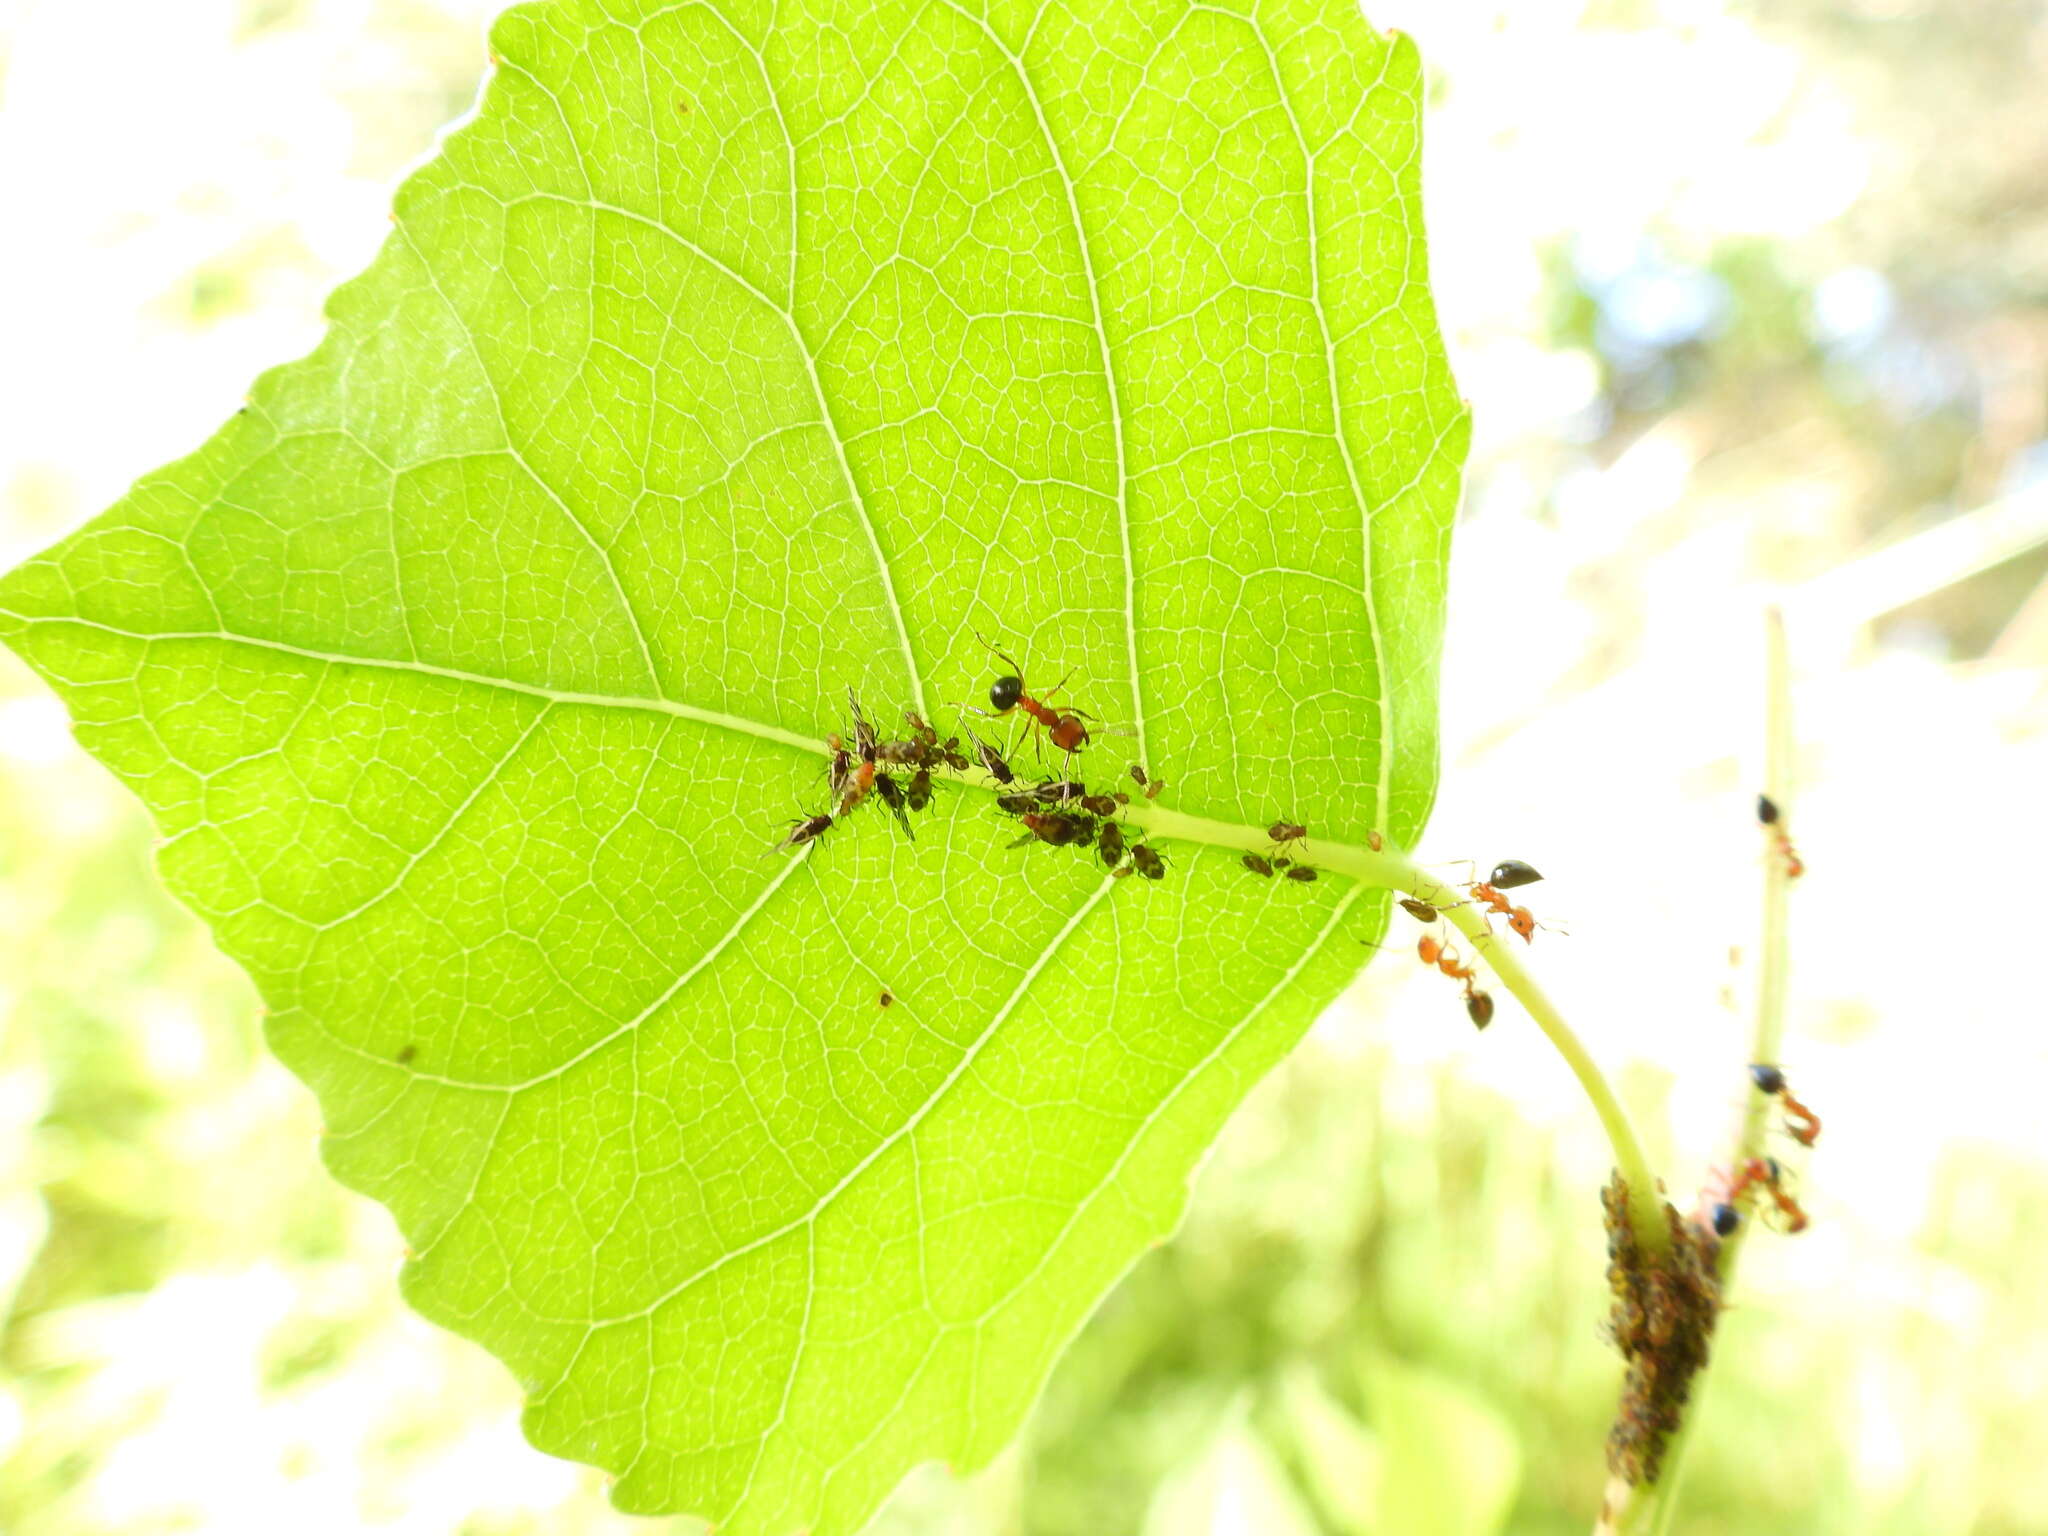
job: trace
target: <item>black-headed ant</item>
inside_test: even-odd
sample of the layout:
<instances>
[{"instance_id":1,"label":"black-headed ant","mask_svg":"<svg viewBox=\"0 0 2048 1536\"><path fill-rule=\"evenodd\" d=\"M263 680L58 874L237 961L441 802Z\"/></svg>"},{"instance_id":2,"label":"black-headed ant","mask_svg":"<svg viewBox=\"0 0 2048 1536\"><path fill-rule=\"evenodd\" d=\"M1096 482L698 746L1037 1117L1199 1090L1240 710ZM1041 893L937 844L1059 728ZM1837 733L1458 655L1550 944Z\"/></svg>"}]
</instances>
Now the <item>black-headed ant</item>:
<instances>
[{"instance_id":1,"label":"black-headed ant","mask_svg":"<svg viewBox=\"0 0 2048 1536\"><path fill-rule=\"evenodd\" d=\"M1786 1134L1801 1145L1810 1148L1816 1143L1822 1127L1821 1118L1792 1094L1782 1069L1773 1064L1754 1063L1748 1068L1754 1084L1758 1091L1779 1099L1784 1109Z\"/></svg>"},{"instance_id":2,"label":"black-headed ant","mask_svg":"<svg viewBox=\"0 0 2048 1536\"><path fill-rule=\"evenodd\" d=\"M1759 822L1769 833L1776 851L1784 861L1787 879L1798 879L1806 871L1803 861L1796 851L1783 824L1780 808L1768 795L1760 794L1757 801L1757 817Z\"/></svg>"},{"instance_id":3,"label":"black-headed ant","mask_svg":"<svg viewBox=\"0 0 2048 1536\"><path fill-rule=\"evenodd\" d=\"M1492 883L1480 882L1468 887L1472 898L1489 909L1507 917L1509 928L1528 942L1532 942L1537 925L1528 908L1513 905Z\"/></svg>"},{"instance_id":4,"label":"black-headed ant","mask_svg":"<svg viewBox=\"0 0 2048 1536\"><path fill-rule=\"evenodd\" d=\"M1541 881L1544 877L1530 865L1523 861L1510 859L1502 862L1495 866L1487 883L1500 890L1506 890Z\"/></svg>"},{"instance_id":5,"label":"black-headed ant","mask_svg":"<svg viewBox=\"0 0 2048 1536\"><path fill-rule=\"evenodd\" d=\"M1026 686L1021 667L1013 658L977 634L976 639L998 659L1013 670L994 679L988 693L990 708L989 712L975 711L1001 717L1021 708L1031 721L1026 733L1042 730L1055 747L1064 751L1068 758L1090 741L1090 733L1083 721L1094 718L1079 710L1058 711L1044 701L1063 689L1071 673L1041 697L1033 695Z\"/></svg>"},{"instance_id":6,"label":"black-headed ant","mask_svg":"<svg viewBox=\"0 0 2048 1536\"><path fill-rule=\"evenodd\" d=\"M1704 1223L1719 1237L1729 1237L1739 1227L1741 1203L1759 1190L1770 1198L1777 1220L1766 1219L1768 1224L1791 1235L1803 1231L1809 1224L1809 1218L1789 1190L1789 1178L1774 1158L1752 1158L1745 1160L1739 1173L1732 1174L1726 1168L1714 1168L1700 1196Z\"/></svg>"}]
</instances>

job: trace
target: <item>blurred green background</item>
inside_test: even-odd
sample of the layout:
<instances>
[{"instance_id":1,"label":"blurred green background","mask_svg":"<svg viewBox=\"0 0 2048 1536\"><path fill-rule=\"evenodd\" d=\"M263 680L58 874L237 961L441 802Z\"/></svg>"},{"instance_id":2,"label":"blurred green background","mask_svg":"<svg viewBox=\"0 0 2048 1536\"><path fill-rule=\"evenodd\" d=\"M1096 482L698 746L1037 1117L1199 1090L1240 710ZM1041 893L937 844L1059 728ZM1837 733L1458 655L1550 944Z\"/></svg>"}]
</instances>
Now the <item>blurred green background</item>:
<instances>
[{"instance_id":1,"label":"blurred green background","mask_svg":"<svg viewBox=\"0 0 2048 1536\"><path fill-rule=\"evenodd\" d=\"M1891 0L1512 0L1405 3L1370 12L1418 35L1431 71L1428 178L1438 303L1478 431L1454 575L1443 789L1427 855L1542 866L1540 970L1629 1097L1682 1204L1738 1110L1759 846L1749 819L1761 712L1758 610L1781 600L1793 625L1801 757L1790 1074L1828 1129L1802 1176L1812 1231L1753 1243L1720 1339L1678 1529L1689 1532L2024 1533L2048 1530L2048 1042L2030 952L2048 809L2048 5ZM309 1097L260 1050L257 1000L150 876L151 830L17 663L0 661L0 1529L22 1536L116 1532L625 1532L594 1474L527 1450L507 1375L398 1305L390 1221L324 1178ZM1512 1004L1477 1038L1449 986L1397 954L1379 963L1237 1118L1200 1179L1188 1228L1116 1290L1063 1365L1023 1442L977 1478L917 1472L877 1526L884 1532L1541 1534L1589 1527L1619 1366L1601 1341L1603 1144L1562 1068ZM482 0L17 0L0 8L0 337L0 558L12 564L211 432L259 369L312 345L324 292L373 253L392 181L471 100L484 61Z\"/></svg>"}]
</instances>

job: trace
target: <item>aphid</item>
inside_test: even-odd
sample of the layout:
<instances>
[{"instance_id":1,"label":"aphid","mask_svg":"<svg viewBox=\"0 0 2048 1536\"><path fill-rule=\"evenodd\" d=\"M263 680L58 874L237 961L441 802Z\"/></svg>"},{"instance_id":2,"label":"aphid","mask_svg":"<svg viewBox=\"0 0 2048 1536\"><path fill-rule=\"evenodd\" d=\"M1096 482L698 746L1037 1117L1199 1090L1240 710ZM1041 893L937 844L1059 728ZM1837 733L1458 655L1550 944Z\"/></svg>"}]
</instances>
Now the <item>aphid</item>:
<instances>
[{"instance_id":1,"label":"aphid","mask_svg":"<svg viewBox=\"0 0 2048 1536\"><path fill-rule=\"evenodd\" d=\"M792 821L790 834L778 846L778 850L799 847L816 839L832 826L834 818L828 813Z\"/></svg>"},{"instance_id":2,"label":"aphid","mask_svg":"<svg viewBox=\"0 0 2048 1536\"><path fill-rule=\"evenodd\" d=\"M1101 795L1084 795L1080 802L1083 809L1094 815L1106 818L1115 815L1119 807L1119 801L1116 797Z\"/></svg>"},{"instance_id":3,"label":"aphid","mask_svg":"<svg viewBox=\"0 0 2048 1536\"><path fill-rule=\"evenodd\" d=\"M1145 877L1155 881L1163 879L1164 869L1162 857L1148 844L1140 843L1130 848L1130 855L1133 866Z\"/></svg>"},{"instance_id":4,"label":"aphid","mask_svg":"<svg viewBox=\"0 0 2048 1536\"><path fill-rule=\"evenodd\" d=\"M976 750L981 765L985 772L999 784L1008 785L1014 780L1014 772L994 746L982 740L969 728L968 735Z\"/></svg>"},{"instance_id":5,"label":"aphid","mask_svg":"<svg viewBox=\"0 0 2048 1536\"><path fill-rule=\"evenodd\" d=\"M1133 872L1133 866L1129 864L1123 864L1110 870L1110 878L1117 879L1128 878Z\"/></svg>"},{"instance_id":6,"label":"aphid","mask_svg":"<svg viewBox=\"0 0 2048 1536\"><path fill-rule=\"evenodd\" d=\"M871 723L866 719L853 689L849 686L847 693L855 728L855 743L857 755L869 762L875 761L877 746L877 735Z\"/></svg>"},{"instance_id":7,"label":"aphid","mask_svg":"<svg viewBox=\"0 0 2048 1536\"><path fill-rule=\"evenodd\" d=\"M1069 758L1091 739L1083 720L1093 718L1078 710L1058 711L1044 701L1065 687L1067 677L1040 698L1029 691L1024 680L1021 666L1011 657L978 635L977 640L1013 671L998 676L989 687L990 712L999 717L1021 708L1032 721L1031 729L1042 730L1055 747L1064 751Z\"/></svg>"},{"instance_id":8,"label":"aphid","mask_svg":"<svg viewBox=\"0 0 2048 1536\"><path fill-rule=\"evenodd\" d=\"M1048 781L1036 786L1031 792L1039 801L1060 804L1081 799L1086 794L1085 785L1076 781Z\"/></svg>"},{"instance_id":9,"label":"aphid","mask_svg":"<svg viewBox=\"0 0 2048 1536\"><path fill-rule=\"evenodd\" d=\"M1401 908L1418 921L1425 923L1435 923L1439 917L1439 912L1437 908L1420 900L1405 898L1398 901Z\"/></svg>"},{"instance_id":10,"label":"aphid","mask_svg":"<svg viewBox=\"0 0 2048 1536\"><path fill-rule=\"evenodd\" d=\"M874 789L899 822L906 836L914 840L914 833L907 811L907 794L903 787L888 773L877 773L874 778Z\"/></svg>"},{"instance_id":11,"label":"aphid","mask_svg":"<svg viewBox=\"0 0 2048 1536\"><path fill-rule=\"evenodd\" d=\"M927 768L919 768L906 787L906 802L911 812L921 812L929 806L931 800L932 784L931 774Z\"/></svg>"},{"instance_id":12,"label":"aphid","mask_svg":"<svg viewBox=\"0 0 2048 1536\"><path fill-rule=\"evenodd\" d=\"M1020 819L1033 838L1057 846L1094 841L1097 825L1092 817L1065 812L1031 812L1023 813ZM1011 846L1021 846L1029 837Z\"/></svg>"},{"instance_id":13,"label":"aphid","mask_svg":"<svg viewBox=\"0 0 2048 1536\"><path fill-rule=\"evenodd\" d=\"M1141 789L1145 789L1149 783L1145 769L1140 764L1130 764L1129 772L1132 779Z\"/></svg>"},{"instance_id":14,"label":"aphid","mask_svg":"<svg viewBox=\"0 0 2048 1536\"><path fill-rule=\"evenodd\" d=\"M1277 844L1306 839L1307 831L1304 826L1287 822L1283 820L1276 820L1269 829L1269 838Z\"/></svg>"},{"instance_id":15,"label":"aphid","mask_svg":"<svg viewBox=\"0 0 2048 1536\"><path fill-rule=\"evenodd\" d=\"M930 752L928 744L915 740L904 739L878 742L875 748L875 761L895 766L916 766L927 760Z\"/></svg>"},{"instance_id":16,"label":"aphid","mask_svg":"<svg viewBox=\"0 0 2048 1536\"><path fill-rule=\"evenodd\" d=\"M1035 794L1029 791L1022 791L996 797L995 804L998 810L1010 815L1022 815L1037 809L1039 802Z\"/></svg>"},{"instance_id":17,"label":"aphid","mask_svg":"<svg viewBox=\"0 0 2048 1536\"><path fill-rule=\"evenodd\" d=\"M937 746L938 738L936 730L915 711L905 708L904 719L912 738L922 743L928 748Z\"/></svg>"},{"instance_id":18,"label":"aphid","mask_svg":"<svg viewBox=\"0 0 2048 1536\"><path fill-rule=\"evenodd\" d=\"M413 1043L409 1043L400 1049L395 1058L398 1065L409 1065L416 1057L418 1053L418 1046Z\"/></svg>"},{"instance_id":19,"label":"aphid","mask_svg":"<svg viewBox=\"0 0 2048 1536\"><path fill-rule=\"evenodd\" d=\"M1366 844L1372 852L1378 853L1384 851L1384 840L1381 834L1375 830L1368 830L1366 834Z\"/></svg>"},{"instance_id":20,"label":"aphid","mask_svg":"<svg viewBox=\"0 0 2048 1536\"><path fill-rule=\"evenodd\" d=\"M1476 1029L1484 1031L1493 1019L1494 1005L1491 996L1486 992L1468 987L1465 997L1468 1016Z\"/></svg>"},{"instance_id":21,"label":"aphid","mask_svg":"<svg viewBox=\"0 0 2048 1536\"><path fill-rule=\"evenodd\" d=\"M877 778L877 770L874 762L863 760L853 763L845 778L840 793L837 814L844 817L860 805L874 788Z\"/></svg>"},{"instance_id":22,"label":"aphid","mask_svg":"<svg viewBox=\"0 0 2048 1536\"><path fill-rule=\"evenodd\" d=\"M1317 873L1312 867L1297 864L1286 871L1286 878L1299 882L1306 883L1314 882L1317 878Z\"/></svg>"},{"instance_id":23,"label":"aphid","mask_svg":"<svg viewBox=\"0 0 2048 1536\"><path fill-rule=\"evenodd\" d=\"M883 989L877 997L877 1005L885 1009L893 1005L895 998L889 990Z\"/></svg>"},{"instance_id":24,"label":"aphid","mask_svg":"<svg viewBox=\"0 0 2048 1536\"><path fill-rule=\"evenodd\" d=\"M1103 863L1113 871L1122 861L1126 848L1123 830L1116 822L1105 822L1100 829L1097 842L1098 852Z\"/></svg>"},{"instance_id":25,"label":"aphid","mask_svg":"<svg viewBox=\"0 0 2048 1536\"><path fill-rule=\"evenodd\" d=\"M1544 877L1530 865L1522 861L1510 859L1497 864L1492 872L1488 883L1502 891L1541 881Z\"/></svg>"},{"instance_id":26,"label":"aphid","mask_svg":"<svg viewBox=\"0 0 2048 1536\"><path fill-rule=\"evenodd\" d=\"M1271 878L1274 872L1273 865L1265 858L1257 854L1249 852L1243 855L1241 862L1246 869L1263 878Z\"/></svg>"}]
</instances>

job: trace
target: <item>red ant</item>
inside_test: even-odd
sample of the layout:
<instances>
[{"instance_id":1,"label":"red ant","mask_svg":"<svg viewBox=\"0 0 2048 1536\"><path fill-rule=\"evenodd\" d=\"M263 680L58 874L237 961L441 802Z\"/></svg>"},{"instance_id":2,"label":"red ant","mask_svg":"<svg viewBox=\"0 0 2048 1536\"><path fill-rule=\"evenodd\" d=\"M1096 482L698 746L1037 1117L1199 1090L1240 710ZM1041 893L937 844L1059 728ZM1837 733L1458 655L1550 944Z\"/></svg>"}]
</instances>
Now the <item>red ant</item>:
<instances>
[{"instance_id":1,"label":"red ant","mask_svg":"<svg viewBox=\"0 0 2048 1536\"><path fill-rule=\"evenodd\" d=\"M1820 1117L1793 1095L1781 1068L1771 1064L1753 1062L1748 1069L1756 1088L1767 1095L1779 1098L1784 1108L1786 1133L1803 1146L1810 1148L1817 1142L1822 1123Z\"/></svg>"},{"instance_id":2,"label":"red ant","mask_svg":"<svg viewBox=\"0 0 2048 1536\"><path fill-rule=\"evenodd\" d=\"M1809 1225L1808 1217L1787 1187L1786 1173L1774 1158L1752 1158L1745 1160L1739 1175L1721 1167L1712 1170L1701 1197L1707 1223L1718 1237L1731 1236L1740 1224L1740 1204L1759 1187L1771 1200L1787 1234L1797 1234Z\"/></svg>"},{"instance_id":3,"label":"red ant","mask_svg":"<svg viewBox=\"0 0 2048 1536\"><path fill-rule=\"evenodd\" d=\"M1002 717L1021 707L1033 723L1026 730L1042 729L1056 747L1063 750L1069 758L1090 741L1090 733L1082 721L1095 718L1075 709L1062 713L1043 701L1063 689L1072 671L1041 698L1028 691L1018 662L976 633L976 640L1013 670L997 677L989 687L990 712L974 711Z\"/></svg>"},{"instance_id":4,"label":"red ant","mask_svg":"<svg viewBox=\"0 0 2048 1536\"><path fill-rule=\"evenodd\" d=\"M1509 928L1527 942L1533 942L1533 935L1538 925L1527 907L1515 906L1496 888L1489 882L1478 882L1468 888L1473 899L1491 910L1507 917Z\"/></svg>"},{"instance_id":5,"label":"red ant","mask_svg":"<svg viewBox=\"0 0 2048 1536\"><path fill-rule=\"evenodd\" d=\"M1767 830L1778 853L1785 861L1787 879L1798 879L1805 871L1804 864L1794 847L1784 826L1780 809L1768 795L1760 794L1757 801L1757 815L1759 823Z\"/></svg>"},{"instance_id":6,"label":"red ant","mask_svg":"<svg viewBox=\"0 0 2048 1536\"><path fill-rule=\"evenodd\" d=\"M1464 993L1468 1015L1477 1029L1485 1029L1493 1016L1492 997L1474 986L1475 971L1464 962L1457 948L1427 934L1418 941L1417 950L1419 956L1426 965L1433 965L1446 976L1464 982Z\"/></svg>"}]
</instances>

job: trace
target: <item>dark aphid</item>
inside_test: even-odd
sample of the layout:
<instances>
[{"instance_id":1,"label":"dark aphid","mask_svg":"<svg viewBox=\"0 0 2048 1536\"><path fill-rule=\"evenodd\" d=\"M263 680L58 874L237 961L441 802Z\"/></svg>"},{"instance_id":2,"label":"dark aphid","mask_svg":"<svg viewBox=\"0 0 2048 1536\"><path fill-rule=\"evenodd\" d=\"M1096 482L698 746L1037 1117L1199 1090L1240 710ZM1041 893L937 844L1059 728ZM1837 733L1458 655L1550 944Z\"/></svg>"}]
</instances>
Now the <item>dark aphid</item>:
<instances>
[{"instance_id":1,"label":"dark aphid","mask_svg":"<svg viewBox=\"0 0 2048 1536\"><path fill-rule=\"evenodd\" d=\"M1273 868L1280 871L1285 871L1292 867L1294 861L1286 856L1276 856L1271 861Z\"/></svg>"},{"instance_id":2,"label":"dark aphid","mask_svg":"<svg viewBox=\"0 0 2048 1536\"><path fill-rule=\"evenodd\" d=\"M885 1009L893 1005L895 1000L893 994L884 988L877 997L877 1005Z\"/></svg>"},{"instance_id":3,"label":"dark aphid","mask_svg":"<svg viewBox=\"0 0 2048 1536\"><path fill-rule=\"evenodd\" d=\"M1091 814L1105 818L1113 816L1119 808L1119 801L1114 797L1102 795L1084 795L1080 802L1083 809Z\"/></svg>"},{"instance_id":4,"label":"dark aphid","mask_svg":"<svg viewBox=\"0 0 2048 1536\"><path fill-rule=\"evenodd\" d=\"M1405 898L1398 901L1401 908L1418 921L1425 923L1434 923L1439 919L1438 908L1418 900Z\"/></svg>"},{"instance_id":5,"label":"dark aphid","mask_svg":"<svg viewBox=\"0 0 2048 1536\"><path fill-rule=\"evenodd\" d=\"M1156 800L1164 787L1165 781L1155 777L1150 781L1145 790L1146 797L1151 800Z\"/></svg>"},{"instance_id":6,"label":"dark aphid","mask_svg":"<svg viewBox=\"0 0 2048 1536\"><path fill-rule=\"evenodd\" d=\"M1752 1063L1748 1069L1756 1088L1767 1095L1778 1095L1784 1091L1787 1082L1782 1069L1772 1064Z\"/></svg>"},{"instance_id":7,"label":"dark aphid","mask_svg":"<svg viewBox=\"0 0 2048 1536\"><path fill-rule=\"evenodd\" d=\"M1716 1235L1725 1238L1733 1235L1740 1225L1740 1215L1735 1205L1725 1202L1714 1203L1711 1209L1711 1224Z\"/></svg>"},{"instance_id":8,"label":"dark aphid","mask_svg":"<svg viewBox=\"0 0 2048 1536\"><path fill-rule=\"evenodd\" d=\"M1032 792L1041 802L1061 804L1082 799L1086 793L1085 785L1077 781L1047 781L1036 786Z\"/></svg>"},{"instance_id":9,"label":"dark aphid","mask_svg":"<svg viewBox=\"0 0 2048 1536\"><path fill-rule=\"evenodd\" d=\"M416 1044L409 1043L400 1049L395 1059L398 1065L406 1065L411 1063L416 1057L418 1053L418 1048Z\"/></svg>"},{"instance_id":10,"label":"dark aphid","mask_svg":"<svg viewBox=\"0 0 2048 1536\"><path fill-rule=\"evenodd\" d=\"M876 761L877 733L864 714L851 686L846 690L854 721L856 753L865 761L872 762Z\"/></svg>"},{"instance_id":11,"label":"dark aphid","mask_svg":"<svg viewBox=\"0 0 2048 1536\"><path fill-rule=\"evenodd\" d=\"M1306 839L1307 834L1305 826L1286 822L1282 820L1277 820L1269 829L1269 838L1277 843Z\"/></svg>"},{"instance_id":12,"label":"dark aphid","mask_svg":"<svg viewBox=\"0 0 2048 1536\"><path fill-rule=\"evenodd\" d=\"M1272 864L1262 856L1252 853L1245 853L1241 861L1243 866L1255 874L1265 878L1271 878L1274 872Z\"/></svg>"},{"instance_id":13,"label":"dark aphid","mask_svg":"<svg viewBox=\"0 0 2048 1536\"><path fill-rule=\"evenodd\" d=\"M1146 878L1157 881L1163 878L1165 872L1162 857L1148 844L1140 843L1131 848L1130 855L1133 866Z\"/></svg>"},{"instance_id":14,"label":"dark aphid","mask_svg":"<svg viewBox=\"0 0 2048 1536\"><path fill-rule=\"evenodd\" d=\"M1013 771L995 747L982 739L969 728L968 735L976 750L981 766L997 783L1006 785L1013 782L1015 776Z\"/></svg>"},{"instance_id":15,"label":"dark aphid","mask_svg":"<svg viewBox=\"0 0 2048 1536\"><path fill-rule=\"evenodd\" d=\"M1114 793L1113 799L1118 806L1128 806L1130 803L1130 797L1128 793L1119 790Z\"/></svg>"},{"instance_id":16,"label":"dark aphid","mask_svg":"<svg viewBox=\"0 0 2048 1536\"><path fill-rule=\"evenodd\" d=\"M1129 864L1123 864L1110 870L1110 879L1121 879L1128 878L1133 872L1133 866Z\"/></svg>"},{"instance_id":17,"label":"dark aphid","mask_svg":"<svg viewBox=\"0 0 2048 1536\"><path fill-rule=\"evenodd\" d=\"M971 761L961 749L958 737L950 737L934 749L934 755L947 767L957 772L966 771L971 765Z\"/></svg>"},{"instance_id":18,"label":"dark aphid","mask_svg":"<svg viewBox=\"0 0 2048 1536\"><path fill-rule=\"evenodd\" d=\"M1769 826L1775 825L1780 820L1780 812L1775 802L1767 795L1759 794L1757 801L1757 818L1762 825Z\"/></svg>"},{"instance_id":19,"label":"dark aphid","mask_svg":"<svg viewBox=\"0 0 2048 1536\"><path fill-rule=\"evenodd\" d=\"M912 738L928 748L935 747L939 741L936 730L915 711L906 708L904 715L905 722Z\"/></svg>"},{"instance_id":20,"label":"dark aphid","mask_svg":"<svg viewBox=\"0 0 2048 1536\"><path fill-rule=\"evenodd\" d=\"M1140 764L1131 764L1129 771L1130 775L1134 782L1142 789L1146 788L1148 781L1145 769Z\"/></svg>"},{"instance_id":21,"label":"dark aphid","mask_svg":"<svg viewBox=\"0 0 2048 1536\"><path fill-rule=\"evenodd\" d=\"M932 794L932 779L928 769L919 768L906 787L905 796L908 809L913 812L921 812L929 806Z\"/></svg>"},{"instance_id":22,"label":"dark aphid","mask_svg":"<svg viewBox=\"0 0 2048 1536\"><path fill-rule=\"evenodd\" d=\"M1299 882L1306 883L1314 882L1317 878L1317 874L1314 868L1306 865L1297 864L1286 871L1286 878Z\"/></svg>"},{"instance_id":23,"label":"dark aphid","mask_svg":"<svg viewBox=\"0 0 2048 1536\"><path fill-rule=\"evenodd\" d=\"M1097 845L1099 855L1105 865L1113 870L1122 862L1126 847L1123 829L1116 822L1104 822L1098 835Z\"/></svg>"},{"instance_id":24,"label":"dark aphid","mask_svg":"<svg viewBox=\"0 0 2048 1536\"><path fill-rule=\"evenodd\" d=\"M834 819L829 813L792 821L790 832L784 841L776 846L781 849L796 848L815 840L832 826Z\"/></svg>"},{"instance_id":25,"label":"dark aphid","mask_svg":"<svg viewBox=\"0 0 2048 1536\"><path fill-rule=\"evenodd\" d=\"M1538 882L1545 878L1535 868L1523 861L1510 859L1497 864L1492 872L1489 884L1502 890L1514 888Z\"/></svg>"},{"instance_id":26,"label":"dark aphid","mask_svg":"<svg viewBox=\"0 0 2048 1536\"><path fill-rule=\"evenodd\" d=\"M1476 1029L1483 1030L1490 1024L1494 1013L1494 1003L1489 993L1474 989L1466 993L1466 1005L1468 1016Z\"/></svg>"},{"instance_id":27,"label":"dark aphid","mask_svg":"<svg viewBox=\"0 0 2048 1536\"><path fill-rule=\"evenodd\" d=\"M1093 817L1066 812L1048 812L1027 812L1020 817L1025 827L1038 840L1057 846L1094 842L1097 826Z\"/></svg>"},{"instance_id":28,"label":"dark aphid","mask_svg":"<svg viewBox=\"0 0 2048 1536\"><path fill-rule=\"evenodd\" d=\"M898 766L918 766L929 760L931 753L930 745L922 741L911 739L880 741L874 749L874 758L876 762Z\"/></svg>"},{"instance_id":29,"label":"dark aphid","mask_svg":"<svg viewBox=\"0 0 2048 1536\"><path fill-rule=\"evenodd\" d=\"M877 773L874 780L874 790L888 807L898 821L906 835L914 840L914 833L907 811L907 792L890 774Z\"/></svg>"},{"instance_id":30,"label":"dark aphid","mask_svg":"<svg viewBox=\"0 0 2048 1536\"><path fill-rule=\"evenodd\" d=\"M996 797L995 804L998 810L1011 815L1021 815L1036 810L1040 802L1032 792L1023 791Z\"/></svg>"}]
</instances>

